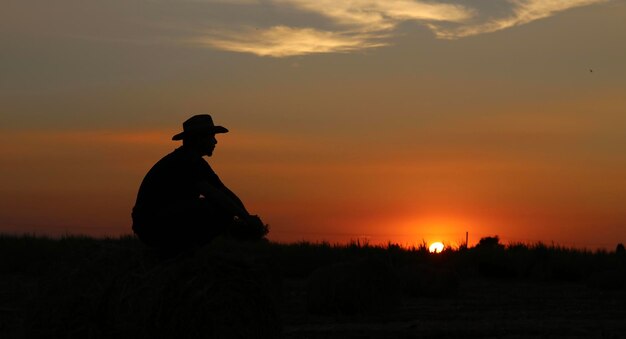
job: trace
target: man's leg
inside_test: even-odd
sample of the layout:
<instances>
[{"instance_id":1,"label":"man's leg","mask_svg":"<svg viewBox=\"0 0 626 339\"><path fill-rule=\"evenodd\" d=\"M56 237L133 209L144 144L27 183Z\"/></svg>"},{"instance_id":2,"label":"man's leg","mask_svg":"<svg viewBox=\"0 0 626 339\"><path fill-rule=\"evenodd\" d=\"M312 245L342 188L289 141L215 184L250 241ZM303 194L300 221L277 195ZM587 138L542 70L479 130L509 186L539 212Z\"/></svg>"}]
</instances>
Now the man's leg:
<instances>
[{"instance_id":1,"label":"man's leg","mask_svg":"<svg viewBox=\"0 0 626 339\"><path fill-rule=\"evenodd\" d=\"M232 223L233 217L226 214L217 207L202 199L200 199L192 207L193 212L190 213L186 224L188 228L187 233L191 235L195 244L200 245L205 245L225 231L229 226Z\"/></svg>"}]
</instances>

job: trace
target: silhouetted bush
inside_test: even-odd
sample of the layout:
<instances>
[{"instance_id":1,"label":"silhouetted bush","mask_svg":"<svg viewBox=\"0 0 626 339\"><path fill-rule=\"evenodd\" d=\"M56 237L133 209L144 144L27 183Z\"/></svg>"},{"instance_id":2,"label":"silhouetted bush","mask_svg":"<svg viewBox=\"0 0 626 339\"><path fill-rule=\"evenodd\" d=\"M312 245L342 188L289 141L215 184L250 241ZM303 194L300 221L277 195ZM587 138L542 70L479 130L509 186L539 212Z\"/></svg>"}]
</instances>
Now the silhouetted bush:
<instances>
[{"instance_id":1,"label":"silhouetted bush","mask_svg":"<svg viewBox=\"0 0 626 339\"><path fill-rule=\"evenodd\" d=\"M480 239L478 244L476 246L477 249L503 249L504 245L500 244L499 241L499 237L496 235L492 237L484 237Z\"/></svg>"},{"instance_id":2,"label":"silhouetted bush","mask_svg":"<svg viewBox=\"0 0 626 339\"><path fill-rule=\"evenodd\" d=\"M503 245L499 243L499 238L497 235L492 237L487 237L480 239L479 243L469 252L472 258L477 271L482 276L493 278L509 278L515 276L515 270L510 261Z\"/></svg>"}]
</instances>

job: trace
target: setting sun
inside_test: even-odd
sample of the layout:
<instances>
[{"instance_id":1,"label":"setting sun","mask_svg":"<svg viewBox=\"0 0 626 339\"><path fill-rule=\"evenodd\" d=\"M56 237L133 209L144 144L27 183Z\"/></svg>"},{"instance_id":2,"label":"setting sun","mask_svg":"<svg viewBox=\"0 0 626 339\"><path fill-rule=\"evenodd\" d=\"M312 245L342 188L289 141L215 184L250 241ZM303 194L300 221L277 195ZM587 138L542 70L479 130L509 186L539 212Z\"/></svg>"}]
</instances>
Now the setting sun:
<instances>
[{"instance_id":1,"label":"setting sun","mask_svg":"<svg viewBox=\"0 0 626 339\"><path fill-rule=\"evenodd\" d=\"M434 253L440 253L442 252L444 248L444 244L441 242L433 242L429 247L429 252Z\"/></svg>"}]
</instances>

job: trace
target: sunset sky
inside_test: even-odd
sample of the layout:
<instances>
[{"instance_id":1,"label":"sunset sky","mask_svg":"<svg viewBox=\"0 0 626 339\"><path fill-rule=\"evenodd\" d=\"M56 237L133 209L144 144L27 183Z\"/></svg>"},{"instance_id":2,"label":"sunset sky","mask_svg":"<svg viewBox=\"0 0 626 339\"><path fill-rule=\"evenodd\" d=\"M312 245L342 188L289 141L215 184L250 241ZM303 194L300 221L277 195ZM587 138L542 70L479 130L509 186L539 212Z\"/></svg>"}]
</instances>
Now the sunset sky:
<instances>
[{"instance_id":1,"label":"sunset sky","mask_svg":"<svg viewBox=\"0 0 626 339\"><path fill-rule=\"evenodd\" d=\"M0 17L0 233L117 235L130 233L130 214L142 177L156 161L180 145L169 139L181 130L183 121L194 114L211 113L216 123L229 128L230 133L218 136L219 144L209 162L225 183L242 198L250 211L271 225L270 239L278 241L323 240L342 242L357 238L376 243L391 241L407 245L438 241L453 245L463 241L468 230L471 244L488 235L498 235L506 242L543 242L590 248L613 248L626 237L626 0L119 0L97 1L73 0L3 0Z\"/></svg>"}]
</instances>

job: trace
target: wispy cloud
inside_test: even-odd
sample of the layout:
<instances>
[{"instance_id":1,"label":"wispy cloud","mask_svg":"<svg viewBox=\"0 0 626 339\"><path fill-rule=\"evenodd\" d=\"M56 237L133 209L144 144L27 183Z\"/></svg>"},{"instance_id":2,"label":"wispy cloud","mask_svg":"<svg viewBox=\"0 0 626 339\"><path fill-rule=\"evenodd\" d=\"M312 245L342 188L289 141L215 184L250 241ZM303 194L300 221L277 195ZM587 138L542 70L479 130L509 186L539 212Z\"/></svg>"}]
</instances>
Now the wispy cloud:
<instances>
[{"instance_id":1,"label":"wispy cloud","mask_svg":"<svg viewBox=\"0 0 626 339\"><path fill-rule=\"evenodd\" d=\"M550 17L560 12L573 8L580 7L609 1L611 0L510 0L508 1L512 6L513 12L511 16L493 19L480 23L472 25L461 25L455 28L447 29L437 24L428 24L427 26L433 30L438 38L449 39L453 39L498 31L512 27L526 24L533 21Z\"/></svg>"},{"instance_id":2,"label":"wispy cloud","mask_svg":"<svg viewBox=\"0 0 626 339\"><path fill-rule=\"evenodd\" d=\"M431 29L438 39L454 39L497 31L529 23L536 20L546 18L568 9L610 1L611 0L502 0L497 3L456 0L457 3L446 2L410 0L357 0L347 1L325 0L266 0L261 4L283 9L292 14L313 16L317 18L316 24L303 27L276 22L262 28L238 30L228 29L211 30L198 39L193 39L193 43L223 50L256 54L260 56L283 57L316 53L329 53L346 52L388 45L388 38L392 37L396 27L403 22L415 22ZM254 5L254 1L237 2L237 6ZM497 7L498 13L493 12Z\"/></svg>"},{"instance_id":3,"label":"wispy cloud","mask_svg":"<svg viewBox=\"0 0 626 339\"><path fill-rule=\"evenodd\" d=\"M297 8L319 14L333 20L339 25L353 26L363 31L384 30L393 28L401 22L409 20L462 22L472 17L473 11L464 6L459 5L409 0L360 0L346 1L324 0L274 0L275 3L293 6Z\"/></svg>"},{"instance_id":4,"label":"wispy cloud","mask_svg":"<svg viewBox=\"0 0 626 339\"><path fill-rule=\"evenodd\" d=\"M216 32L208 36L192 40L192 43L198 43L229 51L252 53L261 56L283 57L306 54L337 52L345 52L382 46L386 44L381 42L372 34L362 33L358 34L342 32L323 31L310 28L295 28L284 26L275 26L267 29L250 29L238 31Z\"/></svg>"},{"instance_id":5,"label":"wispy cloud","mask_svg":"<svg viewBox=\"0 0 626 339\"><path fill-rule=\"evenodd\" d=\"M389 0L385 1L367 0L340 1L330 0L269 0L273 5L288 8L294 11L322 17L327 21L328 29L322 29L315 27L292 27L285 25L274 25L268 28L261 28L238 30L214 30L202 37L192 40L192 42L230 51L250 53L262 56L281 57L317 53L339 53L384 46L388 44L380 39L390 37L390 32L400 23L408 20L429 21L463 22L473 15L472 11L461 5L429 3L410 0Z\"/></svg>"}]
</instances>

